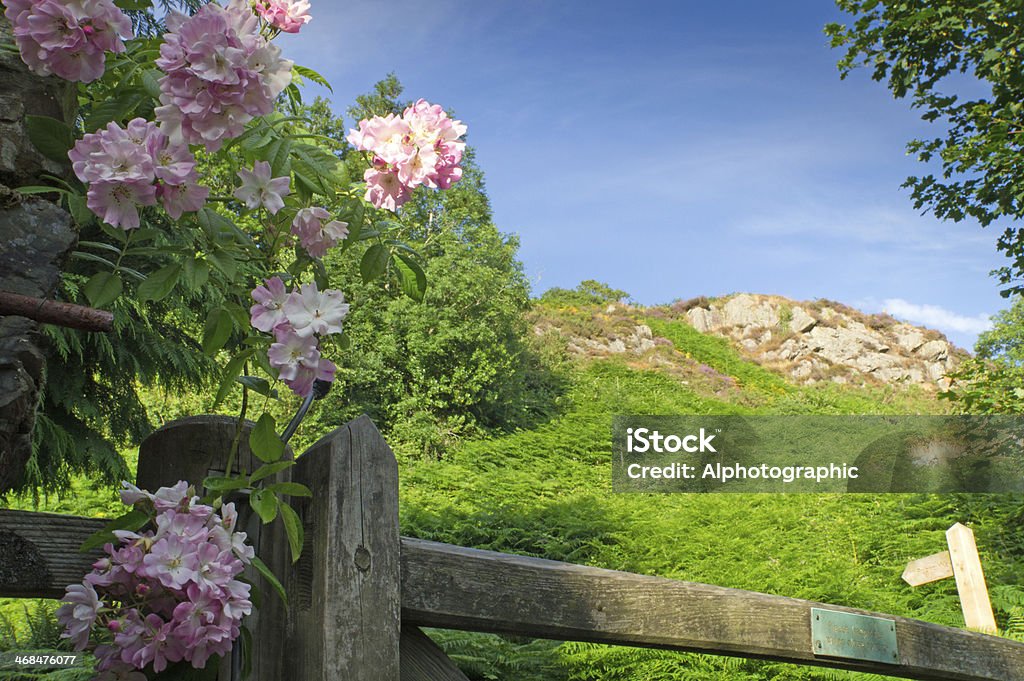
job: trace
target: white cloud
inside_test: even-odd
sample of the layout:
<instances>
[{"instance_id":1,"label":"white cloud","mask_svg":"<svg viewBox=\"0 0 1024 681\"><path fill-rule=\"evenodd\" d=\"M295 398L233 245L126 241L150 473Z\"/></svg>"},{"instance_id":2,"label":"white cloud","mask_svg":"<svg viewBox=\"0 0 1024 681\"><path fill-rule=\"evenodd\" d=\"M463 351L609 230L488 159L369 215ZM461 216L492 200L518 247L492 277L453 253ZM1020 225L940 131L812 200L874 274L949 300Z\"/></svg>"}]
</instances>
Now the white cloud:
<instances>
[{"instance_id":1,"label":"white cloud","mask_svg":"<svg viewBox=\"0 0 1024 681\"><path fill-rule=\"evenodd\" d=\"M925 304L915 304L899 298L892 298L883 301L883 309L891 315L902 318L908 321L939 329L971 334L978 334L991 328L990 316L986 314L979 314L973 317L961 315L938 306Z\"/></svg>"}]
</instances>

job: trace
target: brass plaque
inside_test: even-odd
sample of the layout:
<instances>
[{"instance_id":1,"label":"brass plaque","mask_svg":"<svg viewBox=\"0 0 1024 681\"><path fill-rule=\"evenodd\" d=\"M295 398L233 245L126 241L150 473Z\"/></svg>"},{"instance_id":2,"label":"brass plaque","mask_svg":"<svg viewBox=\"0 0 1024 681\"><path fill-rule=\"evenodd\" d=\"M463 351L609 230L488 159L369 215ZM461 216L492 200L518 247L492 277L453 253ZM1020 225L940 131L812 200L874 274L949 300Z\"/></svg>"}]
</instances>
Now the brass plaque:
<instances>
[{"instance_id":1,"label":"brass plaque","mask_svg":"<svg viewBox=\"0 0 1024 681\"><path fill-rule=\"evenodd\" d=\"M811 608L811 628L813 653L817 656L833 657L895 664L899 662L895 620L819 608Z\"/></svg>"}]
</instances>

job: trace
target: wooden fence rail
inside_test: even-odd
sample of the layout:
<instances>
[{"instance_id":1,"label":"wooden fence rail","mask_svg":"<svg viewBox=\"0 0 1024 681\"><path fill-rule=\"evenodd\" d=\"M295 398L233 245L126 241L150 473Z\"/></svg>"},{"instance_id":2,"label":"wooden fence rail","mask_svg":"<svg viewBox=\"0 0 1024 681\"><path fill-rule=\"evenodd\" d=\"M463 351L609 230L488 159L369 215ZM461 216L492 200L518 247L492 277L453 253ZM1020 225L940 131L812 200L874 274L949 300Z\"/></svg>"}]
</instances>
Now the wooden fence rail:
<instances>
[{"instance_id":1,"label":"wooden fence rail","mask_svg":"<svg viewBox=\"0 0 1024 681\"><path fill-rule=\"evenodd\" d=\"M292 478L313 487L314 499L300 509L308 539L303 559L295 566L276 561L286 578L291 607L276 620L261 619L256 637L257 679L384 681L454 681L466 679L439 649L415 627L424 626L670 649L776 660L915 679L1024 681L1024 643L910 619L765 594L460 547L397 536L397 469L390 451L369 420L362 417L319 442L297 461ZM0 596L60 598L67 584L80 580L98 554L80 554L75 548L104 521L48 514L0 510ZM886 662L816 655L812 623L814 607L831 613L875 616L895 628L894 658ZM152 456L166 469L168 449L191 460L192 472L214 470L218 437L191 438L184 448L181 438L196 427L209 431L212 422L192 421L187 428L166 429L147 442L140 457L140 481L148 479ZM288 548L270 532L259 549L265 560Z\"/></svg>"}]
</instances>

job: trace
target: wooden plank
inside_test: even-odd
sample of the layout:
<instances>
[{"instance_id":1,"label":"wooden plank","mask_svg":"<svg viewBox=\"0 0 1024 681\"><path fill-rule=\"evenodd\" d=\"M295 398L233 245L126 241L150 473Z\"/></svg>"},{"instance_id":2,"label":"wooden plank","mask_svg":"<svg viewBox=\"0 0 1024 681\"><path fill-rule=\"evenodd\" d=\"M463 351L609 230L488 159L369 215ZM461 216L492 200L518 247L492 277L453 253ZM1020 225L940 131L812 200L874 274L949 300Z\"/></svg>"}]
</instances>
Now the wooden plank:
<instances>
[{"instance_id":1,"label":"wooden plank","mask_svg":"<svg viewBox=\"0 0 1024 681\"><path fill-rule=\"evenodd\" d=\"M540 637L688 650L867 671L912 679L931 679L1024 681L1024 643L894 616L896 623L900 665L865 664L815 658L811 652L810 607L889 617L854 609L718 587L483 551L405 538L401 539L402 612L403 627L432 626ZM65 585L79 580L91 561L73 550L104 521L49 514L0 510L0 532L26 551L0 550L0 596L61 597ZM386 621L386 612L368 612L364 617ZM304 595L293 586L289 591L295 603ZM288 678L312 679L294 672L290 662Z\"/></svg>"},{"instance_id":2,"label":"wooden plank","mask_svg":"<svg viewBox=\"0 0 1024 681\"><path fill-rule=\"evenodd\" d=\"M407 626L402 628L400 642L400 681L468 681L468 679L436 644L417 627Z\"/></svg>"},{"instance_id":3,"label":"wooden plank","mask_svg":"<svg viewBox=\"0 0 1024 681\"><path fill-rule=\"evenodd\" d=\"M458 547L412 539L402 539L402 625L429 626L549 638L654 647L767 659L871 672L913 679L973 681L977 680L1024 681L1024 643L893 616L897 629L899 663L894 665L816 657L811 650L811 607L886 617L861 610L719 587Z\"/></svg>"},{"instance_id":4,"label":"wooden plank","mask_svg":"<svg viewBox=\"0 0 1024 681\"><path fill-rule=\"evenodd\" d=\"M400 587L397 461L370 419L364 415L319 441L304 454L293 469L293 480L310 486L314 496L300 508L307 542L303 555L287 582L292 606L288 619L288 677L308 681L399 681L400 609Z\"/></svg>"},{"instance_id":5,"label":"wooden plank","mask_svg":"<svg viewBox=\"0 0 1024 681\"><path fill-rule=\"evenodd\" d=\"M902 575L902 579L910 585L914 587L954 576L954 572L949 551L944 551L939 553L909 562Z\"/></svg>"},{"instance_id":6,"label":"wooden plank","mask_svg":"<svg viewBox=\"0 0 1024 681\"><path fill-rule=\"evenodd\" d=\"M152 491L185 479L199 488L203 479L213 473L224 473L235 437L238 421L233 417L205 415L185 418L169 423L149 436L140 447L137 483L140 487ZM253 634L252 679L283 678L284 643L280 625L288 615L284 604L253 567L248 567L243 574L253 584L260 585L263 597L259 608L246 618L245 625ZM243 495L236 495L234 501L238 515L236 529L246 532L258 555L280 579L291 568L286 537L280 520L264 526ZM232 468L237 473L251 473L264 463L251 453L248 442L253 422L244 422L238 442L238 448ZM240 646L236 645L232 653L222 660L219 678L223 681L240 678L241 662ZM264 483L285 481L291 478L286 470ZM292 458L292 450L286 449L285 458Z\"/></svg>"},{"instance_id":7,"label":"wooden plank","mask_svg":"<svg viewBox=\"0 0 1024 681\"><path fill-rule=\"evenodd\" d=\"M979 554L977 548L973 530L957 522L946 533L948 546L966 627L983 632L994 633L997 629L989 598Z\"/></svg>"},{"instance_id":8,"label":"wooden plank","mask_svg":"<svg viewBox=\"0 0 1024 681\"><path fill-rule=\"evenodd\" d=\"M86 538L103 527L105 520L53 514L0 509L0 597L62 599L67 585L81 582L85 574L92 569L92 564L103 555L99 549L86 553L79 552L79 547Z\"/></svg>"}]
</instances>

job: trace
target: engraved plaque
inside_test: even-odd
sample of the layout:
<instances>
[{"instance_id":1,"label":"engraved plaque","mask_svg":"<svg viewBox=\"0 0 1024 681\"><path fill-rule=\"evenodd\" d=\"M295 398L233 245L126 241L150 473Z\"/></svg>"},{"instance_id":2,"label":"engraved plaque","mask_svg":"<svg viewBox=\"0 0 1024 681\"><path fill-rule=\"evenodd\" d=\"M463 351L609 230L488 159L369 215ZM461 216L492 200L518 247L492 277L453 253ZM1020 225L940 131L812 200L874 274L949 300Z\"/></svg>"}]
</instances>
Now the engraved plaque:
<instances>
[{"instance_id":1,"label":"engraved plaque","mask_svg":"<svg viewBox=\"0 0 1024 681\"><path fill-rule=\"evenodd\" d=\"M895 664L899 662L895 620L819 608L811 608L811 621L812 647L814 655Z\"/></svg>"}]
</instances>

